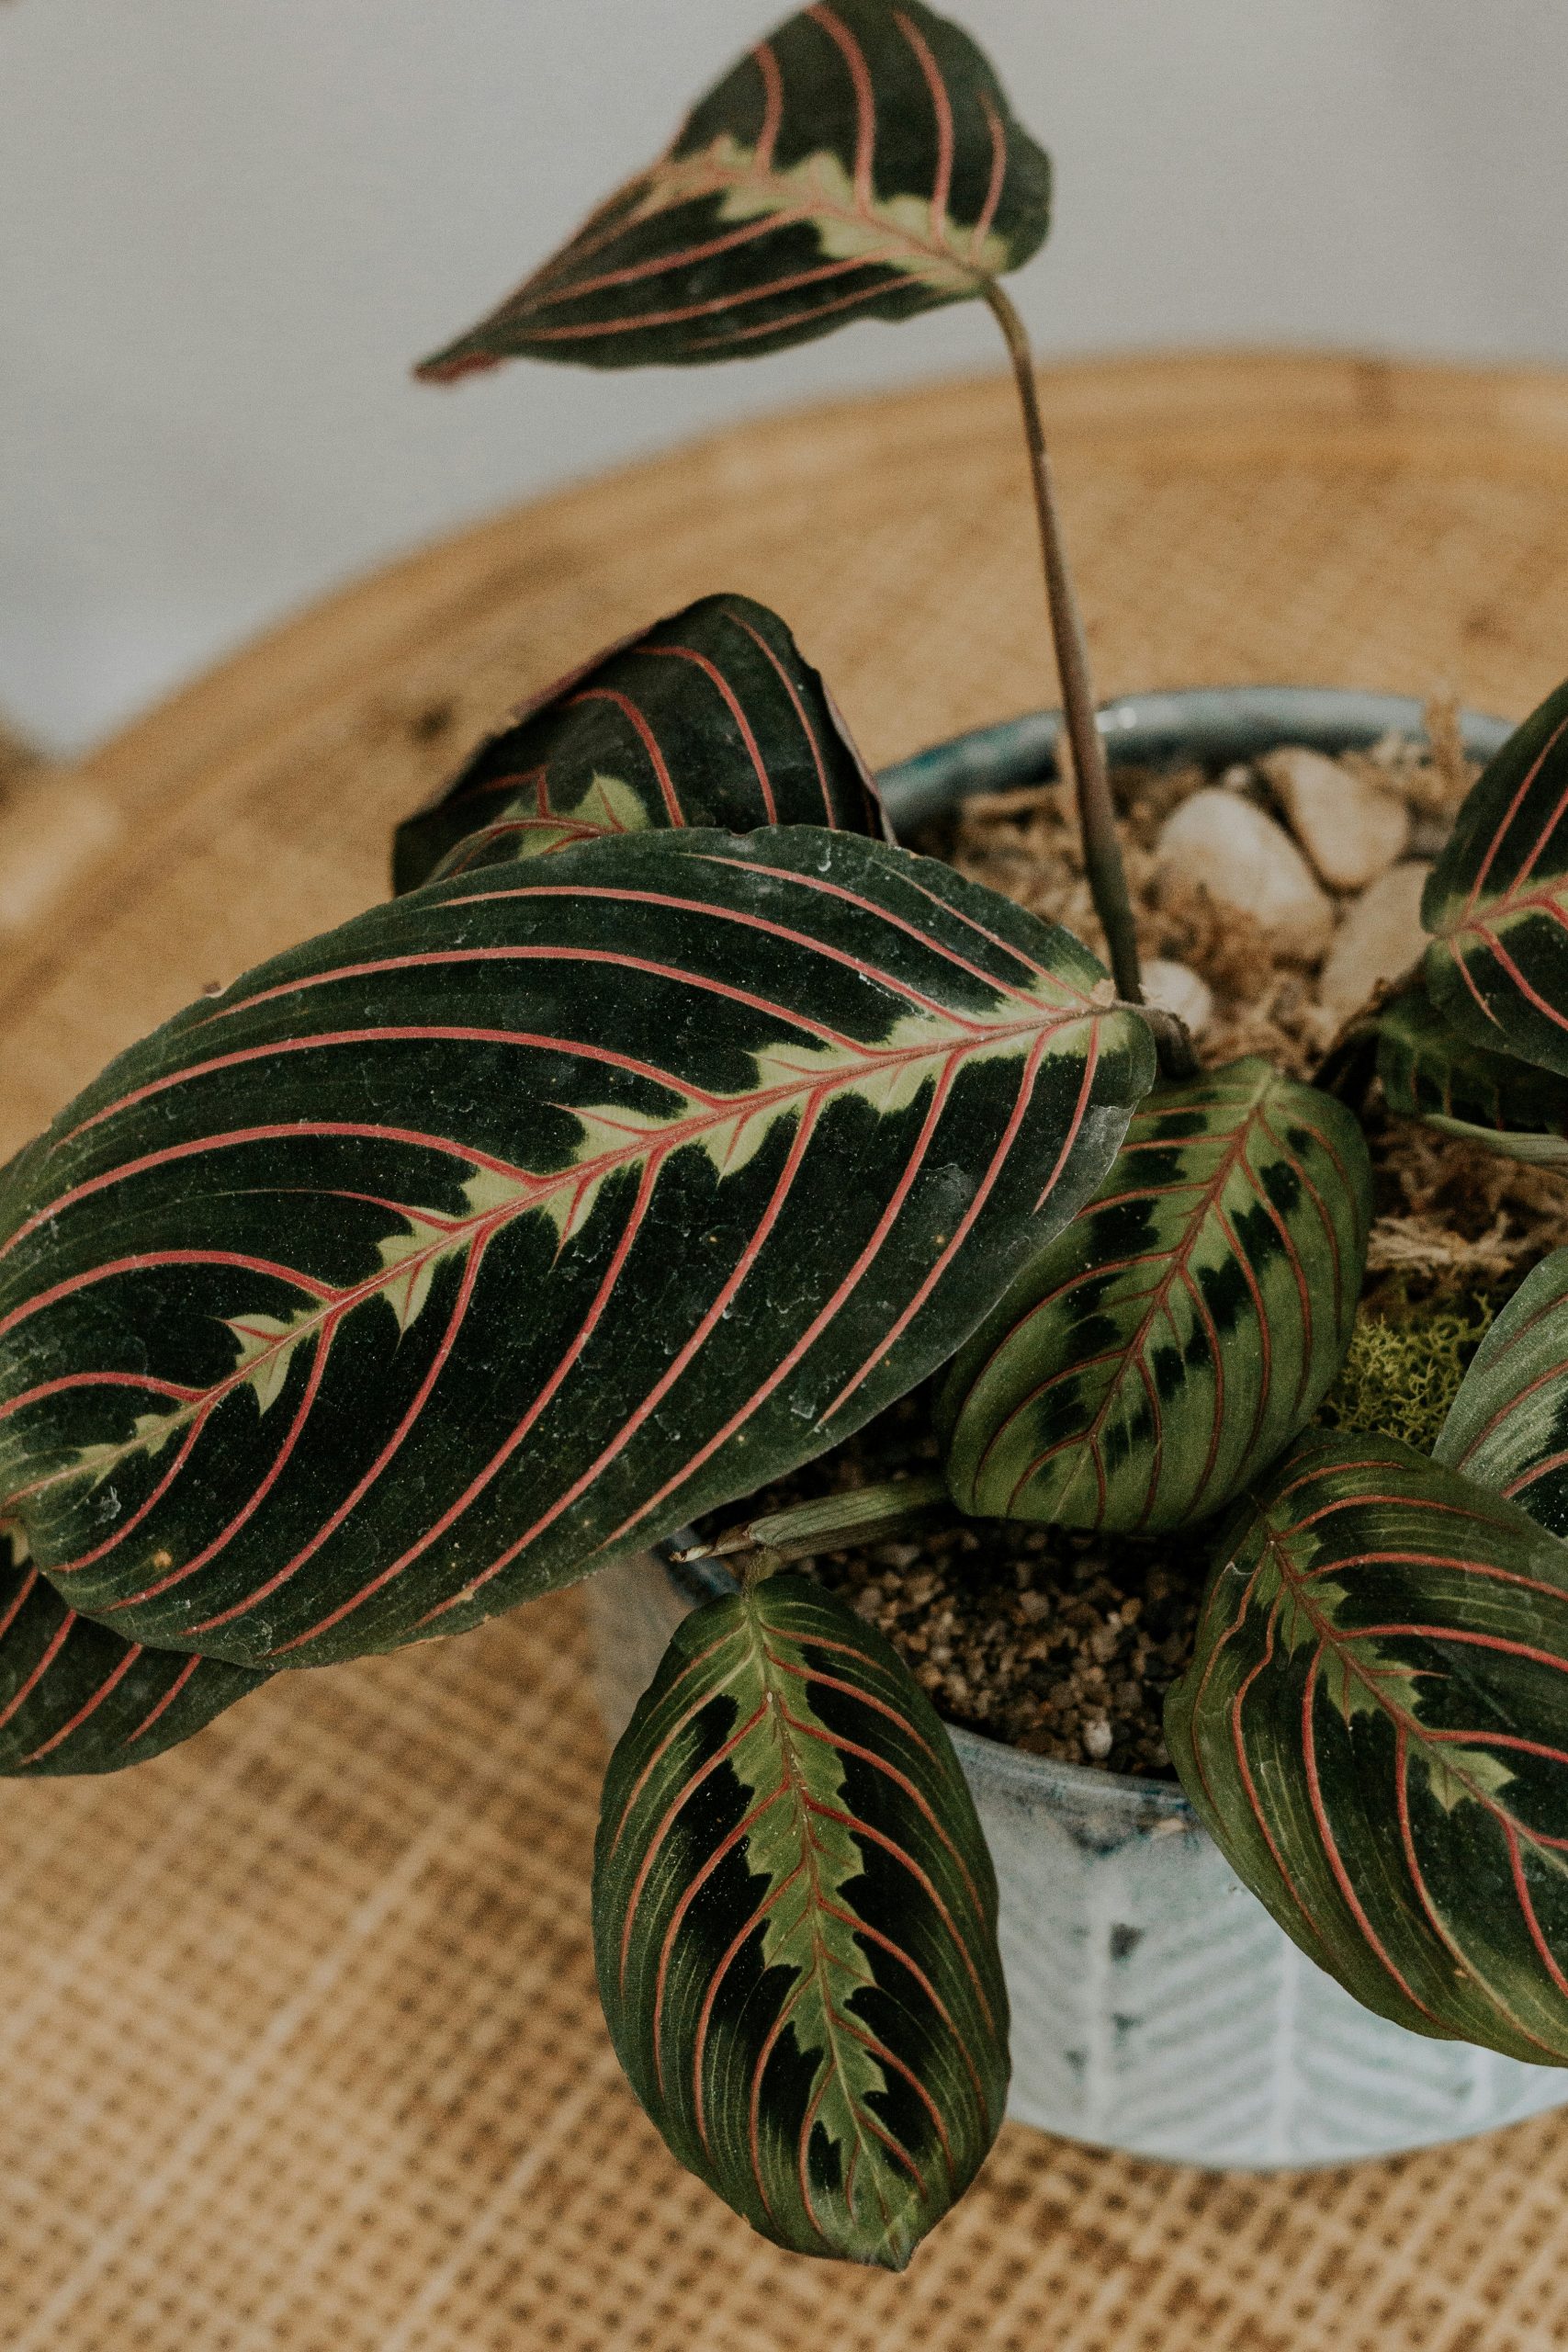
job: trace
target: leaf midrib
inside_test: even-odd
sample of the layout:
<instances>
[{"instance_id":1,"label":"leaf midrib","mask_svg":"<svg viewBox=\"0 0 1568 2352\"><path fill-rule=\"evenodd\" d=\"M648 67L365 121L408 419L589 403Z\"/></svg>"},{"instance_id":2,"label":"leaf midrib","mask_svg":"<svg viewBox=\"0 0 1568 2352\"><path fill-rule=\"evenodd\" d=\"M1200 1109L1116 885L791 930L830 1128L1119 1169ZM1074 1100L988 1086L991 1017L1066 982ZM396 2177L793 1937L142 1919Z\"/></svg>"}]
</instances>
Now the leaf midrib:
<instances>
[{"instance_id":1,"label":"leaf midrib","mask_svg":"<svg viewBox=\"0 0 1568 2352\"><path fill-rule=\"evenodd\" d=\"M1318 1637L1318 1657L1331 1649L1344 1672L1353 1677L1406 1740L1412 1736L1430 1771L1440 1758L1442 1773L1461 1785L1469 1798L1526 1839L1560 1871L1568 1872L1568 1861L1540 1842L1534 1832L1494 1796L1477 1788L1462 1770L1448 1759L1441 1744L1429 1739L1419 1718L1387 1697L1376 1675L1357 1657L1355 1644L1367 1636L1358 1630L1341 1631L1310 1597L1315 1577L1348 1565L1343 1555L1335 1555L1314 1573L1297 1576L1288 1544L1270 1519L1267 1522L1267 1544L1282 1588L1270 1608L1270 1616L1277 1613L1287 1588L1293 1605L1301 1610ZM1442 1629L1437 1628L1434 1636L1440 1640Z\"/></svg>"},{"instance_id":2,"label":"leaf midrib","mask_svg":"<svg viewBox=\"0 0 1568 2352\"><path fill-rule=\"evenodd\" d=\"M793 187L785 198L779 177L772 172L751 173L708 164L701 173L682 174L679 201L697 201L707 196L740 190L773 196L780 209L765 218L766 231L824 220L850 228L874 230L886 237L895 250L917 255L967 277L976 287L991 282L991 275L972 259L966 261L948 244L935 239L926 240L891 223L873 208L845 207L823 193L819 201L802 206ZM802 160L800 169L824 156L841 167L841 160L829 149L819 149ZM667 164L654 166L647 177L651 184L661 173L676 178L677 173ZM879 266L881 257L874 254L864 256L865 266ZM668 207L654 206L640 218L652 219ZM906 193L924 199L929 192L912 188ZM962 227L949 211L944 216L956 230Z\"/></svg>"},{"instance_id":3,"label":"leaf midrib","mask_svg":"<svg viewBox=\"0 0 1568 2352\"><path fill-rule=\"evenodd\" d=\"M1564 923L1563 898L1568 894L1568 869L1546 883L1519 894L1505 890L1461 909L1459 921L1444 925L1434 936L1451 947L1467 936L1490 939L1518 918L1539 913Z\"/></svg>"},{"instance_id":4,"label":"leaf midrib","mask_svg":"<svg viewBox=\"0 0 1568 2352\"><path fill-rule=\"evenodd\" d=\"M1043 1011L1032 1022L998 1023L976 1035L866 1055L851 1067L748 1096L725 1097L650 1140L643 1136L542 1178L524 1169L513 1171L518 1182L531 1186L522 1198L454 1220L436 1239L339 1294L302 1317L268 1347L237 1363L230 1373L160 1419L161 1441L219 1406L230 1393L255 1381L259 1371L284 1351L312 1342L360 1307L411 1282L434 1260L485 1250L497 1232L523 1216L539 1212L560 1191L579 1192L604 1182L622 1169L649 1162L661 1169L673 1153L742 1118L786 1115L793 1102L805 1114L811 1106L863 1084L868 1078L930 1060L939 1081L942 1070L1014 1038L1030 1037L1089 1016ZM147 1442L135 1434L96 1457L95 1483ZM66 1466L28 1487L29 1496L85 1475L79 1467ZM95 1279L136 1271L140 1261L131 1258L93 1270ZM28 1303L28 1314L40 1311L59 1295L51 1291ZM406 1221L428 1219L432 1213L416 1205L401 1211Z\"/></svg>"},{"instance_id":5,"label":"leaf midrib","mask_svg":"<svg viewBox=\"0 0 1568 2352\"><path fill-rule=\"evenodd\" d=\"M1261 1079L1211 1183L1193 1186L1199 1197L1183 1240L1168 1256L1168 1268L1155 1287L1137 1331L1124 1349L1110 1351L1120 1368L1107 1384L1091 1425L1076 1438L1062 1441L1063 1447L1075 1446L1080 1453L1063 1494L1070 1494L1082 1476L1086 1459L1099 1447L1112 1405L1144 1357L1148 1336L1159 1315L1167 1311L1171 1289L1179 1276L1196 1289L1190 1272L1190 1259L1208 1218L1216 1214L1226 1186L1247 1150L1255 1124L1267 1124L1263 1111L1269 1085ZM1157 1493L1163 1455L1163 1419L1156 1400L1155 1409L1161 1431L1143 1516L1146 1518ZM982 1476L987 1457L1010 1425L1040 1392L1036 1391L1013 1410L990 1439L976 1475ZM1014 1486L1012 1501L1051 1457L1048 1452L1031 1464ZM1207 1464L1200 1497L1213 1475L1213 1463ZM1158 1390L1151 1371L1144 1393ZM1266 1395L1255 1414L1255 1426L1267 1404ZM1116 1197L1151 1197L1134 1191ZM1114 1204L1108 1202L1098 1204L1101 1210Z\"/></svg>"},{"instance_id":6,"label":"leaf midrib","mask_svg":"<svg viewBox=\"0 0 1568 2352\"><path fill-rule=\"evenodd\" d=\"M856 2132L853 2152L845 2174L846 2197L863 2155L871 2154L873 2179L878 2181L874 2134L869 2135L843 2058L830 1972L836 1962L824 1944L820 1923L825 1905L819 1865L819 1851L805 1792L807 1776L795 1753L779 1668L752 1609L748 1605L745 1619L765 1698L768 1722L777 1747L781 1776L794 1824L795 1840L807 1860L812 1956L810 1980L815 1986L828 2045L820 2064L839 2082ZM829 2243L807 2199L804 2199L812 2226L824 2244ZM881 2186L877 2191L886 2227L892 2223ZM804 2177L810 2139L800 2162ZM768 2200L759 2174L758 2185L766 2209Z\"/></svg>"},{"instance_id":7,"label":"leaf midrib","mask_svg":"<svg viewBox=\"0 0 1568 2352\"><path fill-rule=\"evenodd\" d=\"M1464 1976L1476 1984L1523 2039L1550 2054L1551 2046L1531 2031L1490 1974L1483 1972L1458 1938L1428 1892L1415 1849L1414 1830L1408 1816L1409 1754L1412 1736L1430 1777L1437 1762L1419 1719L1388 1698L1376 1677L1356 1658L1353 1634L1337 1640L1335 1627L1305 1597L1303 1582L1294 1577L1289 1554L1269 1521L1267 1543L1293 1600L1312 1624L1319 1641L1308 1675L1308 1692L1325 1651L1331 1648L1343 1673L1353 1676L1395 1730L1395 1773L1404 1865L1428 1924ZM1440 1770L1500 1826L1510 1853L1517 1856L1518 1840L1523 1838L1535 1856L1561 1877L1568 1873L1568 1862L1491 1794L1477 1788L1466 1773L1444 1758ZM1359 1896L1350 1906L1377 1959L1417 2009L1431 2015L1363 1918ZM1337 1884L1348 1865L1325 1847L1325 1857ZM1320 1844L1325 1837L1318 1803L1311 1808ZM1279 1596L1269 1611L1271 1620L1279 1607Z\"/></svg>"}]
</instances>

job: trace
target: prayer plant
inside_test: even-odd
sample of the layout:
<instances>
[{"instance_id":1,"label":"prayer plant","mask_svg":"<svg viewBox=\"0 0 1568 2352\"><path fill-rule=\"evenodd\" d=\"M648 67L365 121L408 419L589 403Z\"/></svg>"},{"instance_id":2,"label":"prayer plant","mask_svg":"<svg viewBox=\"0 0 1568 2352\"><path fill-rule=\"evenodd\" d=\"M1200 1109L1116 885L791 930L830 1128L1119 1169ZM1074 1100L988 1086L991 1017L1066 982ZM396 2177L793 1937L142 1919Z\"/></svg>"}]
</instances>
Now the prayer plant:
<instances>
[{"instance_id":1,"label":"prayer plant","mask_svg":"<svg viewBox=\"0 0 1568 2352\"><path fill-rule=\"evenodd\" d=\"M671 148L428 374L444 378L517 353L604 366L712 361L974 296L1002 322L1022 393L1088 860L1114 965L946 867L896 846L825 686L771 612L717 594L612 651L508 725L398 840L397 898L197 1003L118 1059L0 1178L0 1768L17 1775L110 1770L170 1747L271 1675L460 1631L682 1530L827 1450L940 1367L949 1507L1110 1532L1216 1526L1198 1650L1168 1708L1180 1778L1226 1856L1300 1945L1372 2007L1420 2031L1568 2064L1568 1251L1540 1265L1488 1334L1430 1460L1394 1441L1312 1426L1352 1333L1371 1207L1357 1088L1374 1066L1395 1112L1557 1162L1568 1108L1568 687L1522 728L1476 786L1428 889L1424 963L1346 1039L1328 1091L1251 1060L1200 1070L1181 1033L1143 1010L1129 907L1023 333L998 281L1045 238L1049 169L967 37L917 1L830 0L785 24L702 101ZM789 1562L824 1544L821 1509L744 1532L739 1588L688 1617L612 1760L594 1871L597 1963L612 2035L639 2096L679 2158L780 2245L897 2267L976 2173L1001 2122L1009 2067L993 1872L947 1733L888 1644ZM859 1504L867 1529L931 1506L919 1485Z\"/></svg>"}]
</instances>

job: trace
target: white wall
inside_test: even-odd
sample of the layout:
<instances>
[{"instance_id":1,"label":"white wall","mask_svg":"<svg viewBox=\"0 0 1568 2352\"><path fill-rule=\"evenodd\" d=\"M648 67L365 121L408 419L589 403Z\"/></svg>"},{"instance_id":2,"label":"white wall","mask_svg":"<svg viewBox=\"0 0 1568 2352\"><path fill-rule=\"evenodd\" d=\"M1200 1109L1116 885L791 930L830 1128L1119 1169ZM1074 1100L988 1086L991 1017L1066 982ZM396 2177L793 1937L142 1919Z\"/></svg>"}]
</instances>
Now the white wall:
<instances>
[{"instance_id":1,"label":"white wall","mask_svg":"<svg viewBox=\"0 0 1568 2352\"><path fill-rule=\"evenodd\" d=\"M17 0L0 9L0 705L62 746L81 742L303 597L491 505L741 413L894 378L990 364L990 325L982 313L952 312L897 332L869 324L805 352L724 370L611 377L519 368L444 394L410 385L407 363L501 295L614 179L661 145L690 96L779 12L774 0ZM1568 0L960 0L1060 168L1056 236L1018 290L1046 351L1224 340L1328 342L1402 351L1568 359Z\"/></svg>"}]
</instances>

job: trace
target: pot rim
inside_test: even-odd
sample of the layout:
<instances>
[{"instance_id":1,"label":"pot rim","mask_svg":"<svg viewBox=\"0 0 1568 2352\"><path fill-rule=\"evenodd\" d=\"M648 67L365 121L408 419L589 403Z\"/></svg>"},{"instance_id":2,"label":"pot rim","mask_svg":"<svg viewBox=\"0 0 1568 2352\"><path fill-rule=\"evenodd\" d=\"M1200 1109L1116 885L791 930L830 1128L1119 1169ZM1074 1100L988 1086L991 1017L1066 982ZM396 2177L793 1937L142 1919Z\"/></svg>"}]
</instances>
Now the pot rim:
<instances>
[{"instance_id":1,"label":"pot rim","mask_svg":"<svg viewBox=\"0 0 1568 2352\"><path fill-rule=\"evenodd\" d=\"M1426 706L1417 698L1359 689L1260 684L1176 689L1130 695L1102 705L1097 716L1110 764L1174 764L1194 753L1215 764L1253 758L1285 744L1297 744L1332 753L1370 749L1391 731L1425 741ZM1034 712L956 735L882 771L877 781L890 817L898 829L917 827L974 794L1049 781L1058 776L1065 729L1060 710ZM1464 747L1470 756L1489 761L1508 739L1517 722L1466 709L1457 714Z\"/></svg>"},{"instance_id":2,"label":"pot rim","mask_svg":"<svg viewBox=\"0 0 1568 2352\"><path fill-rule=\"evenodd\" d=\"M1426 739L1425 705L1413 697L1348 688L1249 684L1162 691L1122 696L1100 707L1097 720L1111 765L1174 764L1195 755L1212 766L1244 761L1289 743L1332 753L1368 749L1392 732ZM1042 710L961 733L883 771L876 779L889 817L899 834L936 818L972 795L1057 779L1065 729L1062 712ZM1165 1781L1034 1755L951 1723L946 1726L963 1763L1028 1804L1060 1802L1136 1816L1131 1826L1198 1826L1200 1817L1179 1781ZM652 1548L677 1591L693 1603L735 1592L735 1581L718 1562L676 1565L671 1555L696 1539L683 1529ZM1509 737L1516 722L1462 708L1458 716L1463 747L1472 757L1488 761Z\"/></svg>"}]
</instances>

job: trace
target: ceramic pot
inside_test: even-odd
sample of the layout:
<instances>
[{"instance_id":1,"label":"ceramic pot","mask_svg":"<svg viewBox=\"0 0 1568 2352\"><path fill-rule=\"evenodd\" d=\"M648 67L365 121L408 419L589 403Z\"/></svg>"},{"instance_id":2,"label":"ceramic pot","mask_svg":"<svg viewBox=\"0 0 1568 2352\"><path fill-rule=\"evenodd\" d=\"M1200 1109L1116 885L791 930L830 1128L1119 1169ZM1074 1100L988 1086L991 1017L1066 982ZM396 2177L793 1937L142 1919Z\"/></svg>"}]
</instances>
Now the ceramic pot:
<instances>
[{"instance_id":1,"label":"ceramic pot","mask_svg":"<svg viewBox=\"0 0 1568 2352\"><path fill-rule=\"evenodd\" d=\"M1039 1758L959 1729L953 1734L998 1869L1002 1951L1013 2011L1011 2116L1052 2132L1143 2155L1213 2166L1268 2167L1335 2164L1466 2136L1568 2101L1568 2071L1529 2065L1465 2045L1416 2035L1365 2010L1297 1949L1232 1872L1178 1786ZM1420 706L1399 698L1323 689L1249 687L1141 695L1107 706L1100 719L1111 762L1150 766L1194 759L1215 768L1291 741L1333 752L1368 747L1390 731L1421 732ZM728 1581L721 1570L677 1572L650 1554L609 1569L589 1584L601 1705L611 1737L619 1736L683 1613ZM894 823L904 833L975 793L1043 781L1054 773L1061 721L1043 713L961 737L909 761L880 779ZM1466 746L1488 757L1510 731L1507 723L1467 715Z\"/></svg>"}]
</instances>

